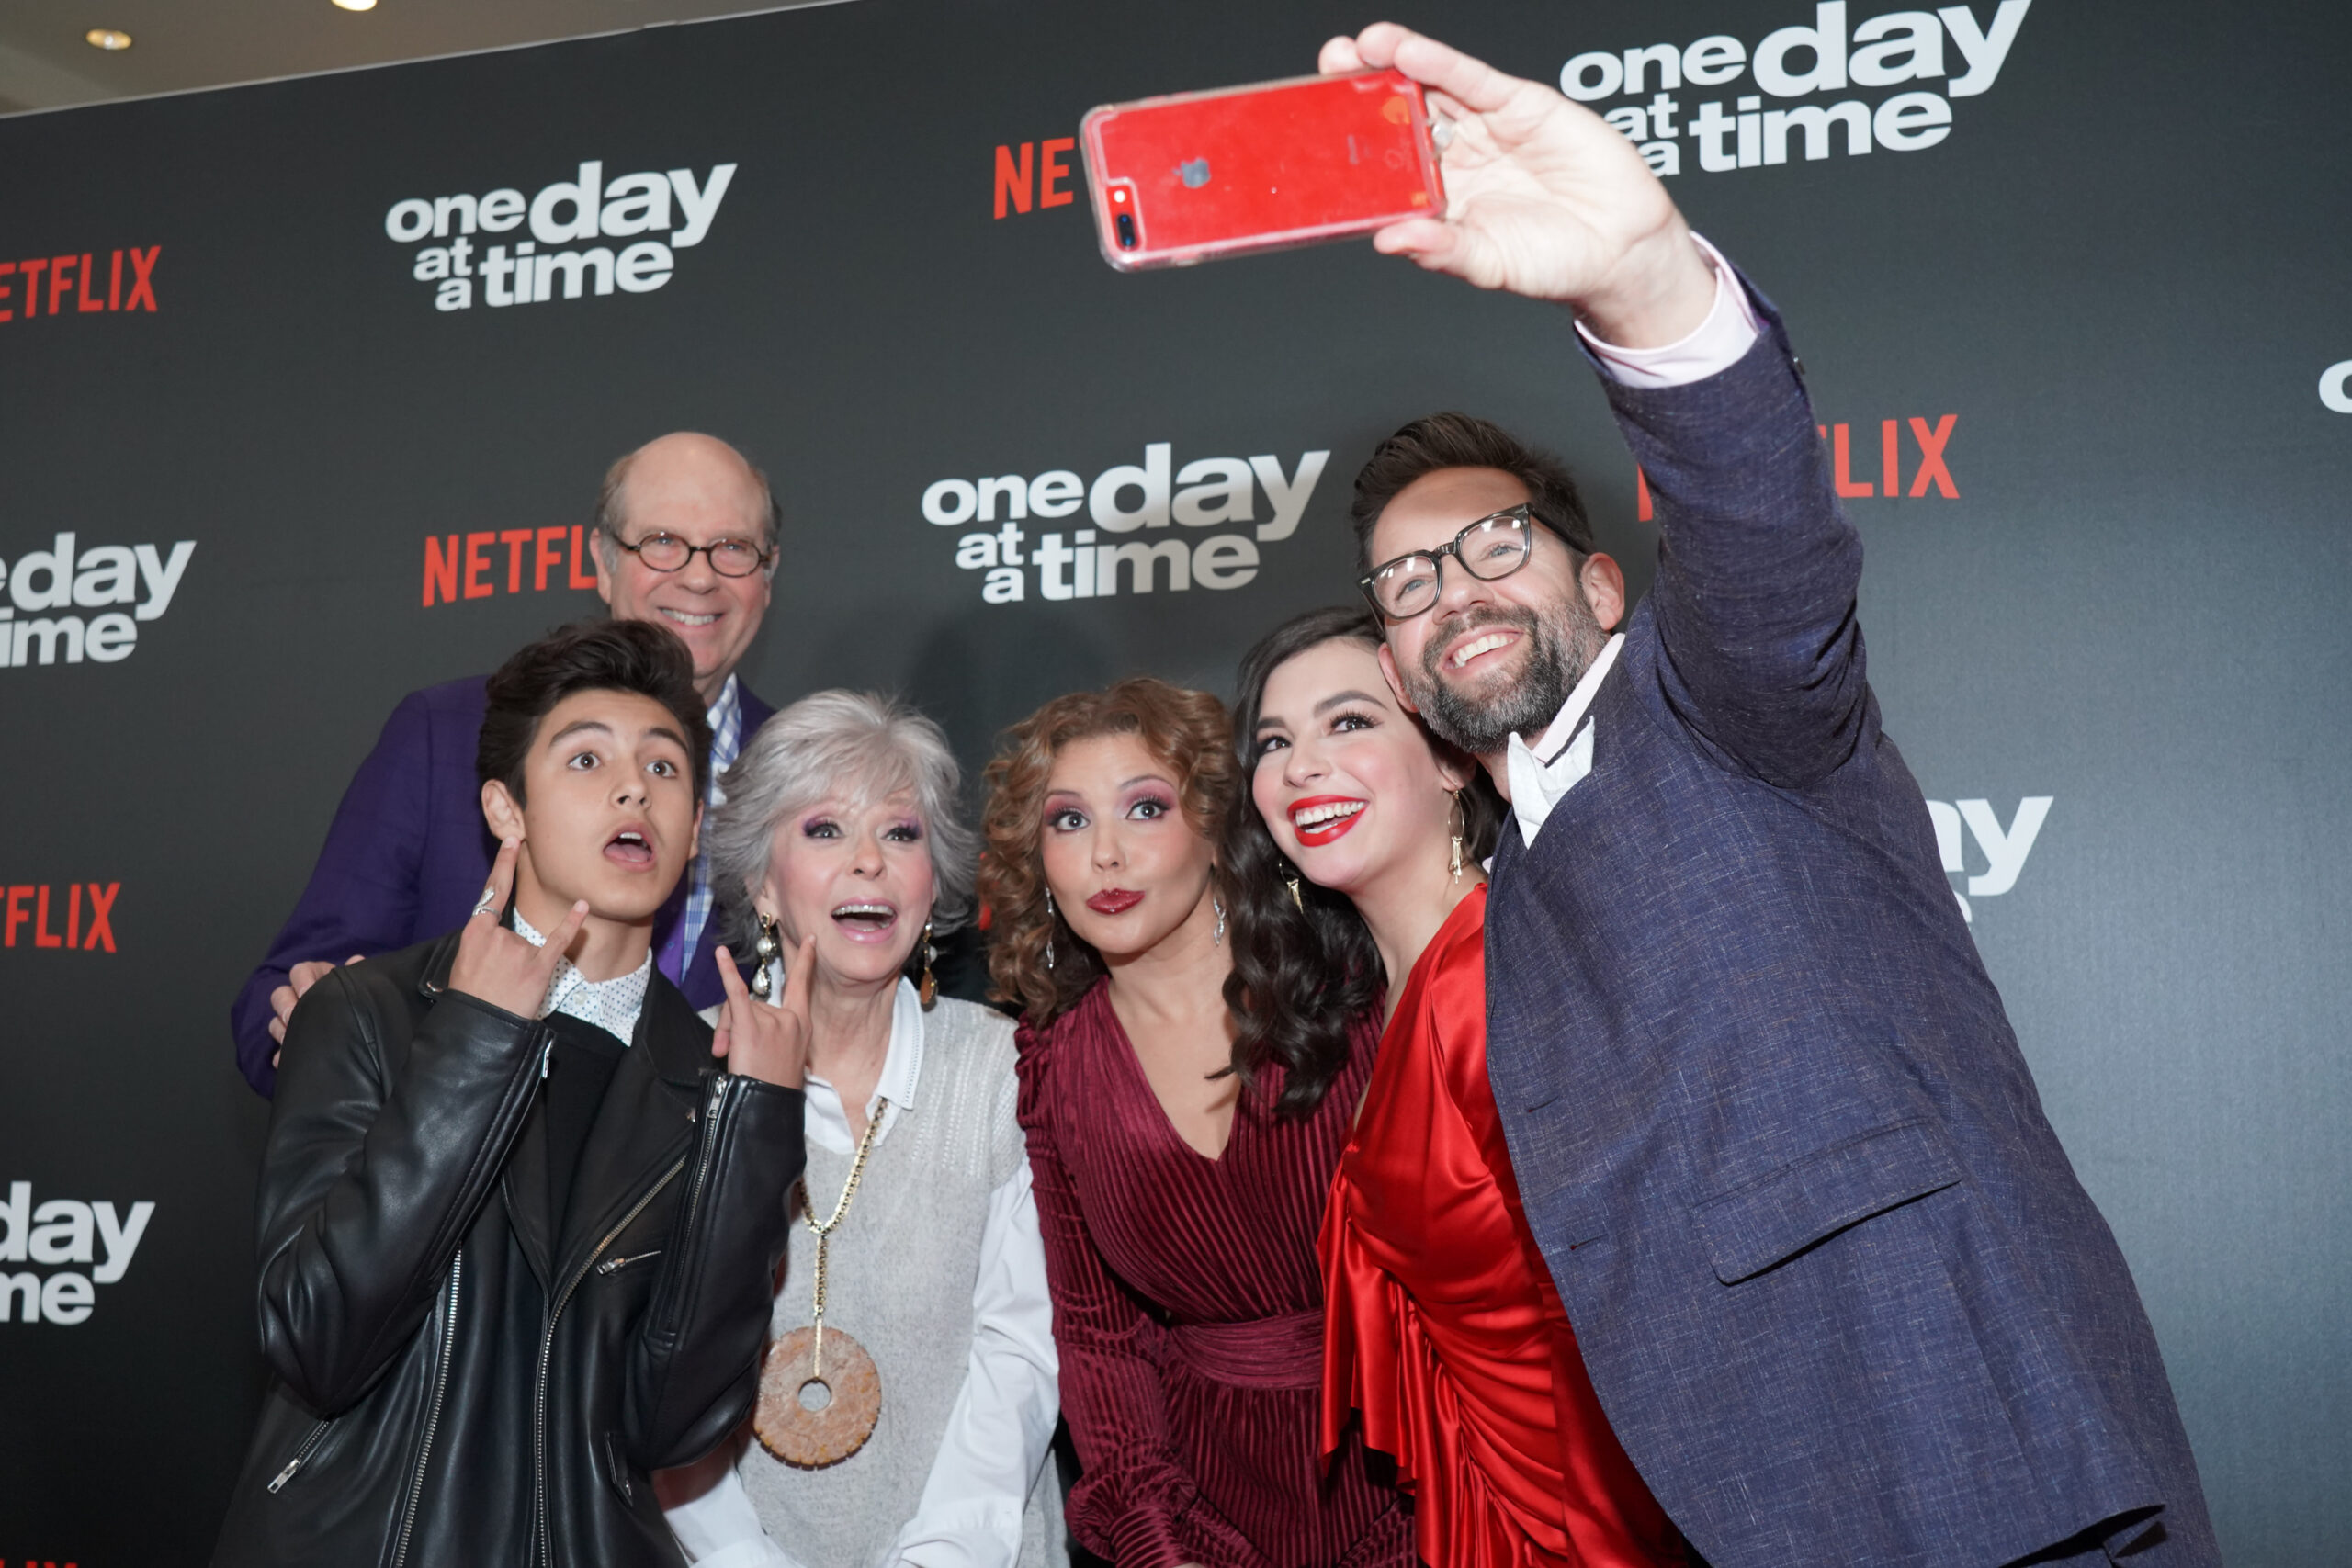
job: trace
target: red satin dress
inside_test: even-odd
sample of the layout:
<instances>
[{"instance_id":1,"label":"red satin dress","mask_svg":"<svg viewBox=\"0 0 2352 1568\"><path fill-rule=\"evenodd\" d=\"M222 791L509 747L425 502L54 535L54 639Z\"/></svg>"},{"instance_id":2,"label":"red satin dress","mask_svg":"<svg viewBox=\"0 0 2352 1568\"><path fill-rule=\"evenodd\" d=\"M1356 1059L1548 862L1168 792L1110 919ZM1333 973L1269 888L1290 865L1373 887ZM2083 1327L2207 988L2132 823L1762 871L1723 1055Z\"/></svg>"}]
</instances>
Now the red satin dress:
<instances>
[{"instance_id":1,"label":"red satin dress","mask_svg":"<svg viewBox=\"0 0 2352 1568\"><path fill-rule=\"evenodd\" d=\"M1318 1242L1328 1301L1321 1439L1327 1452L1340 1443L1353 1408L1362 1410L1363 1442L1396 1457L1400 1485L1413 1496L1419 1556L1432 1568L1649 1568L1687 1562L1681 1540L1619 1445L1592 1389L1570 1325L1524 1218L1486 1066L1484 945L1485 886L1458 903L1408 977L1331 1192Z\"/></svg>"}]
</instances>

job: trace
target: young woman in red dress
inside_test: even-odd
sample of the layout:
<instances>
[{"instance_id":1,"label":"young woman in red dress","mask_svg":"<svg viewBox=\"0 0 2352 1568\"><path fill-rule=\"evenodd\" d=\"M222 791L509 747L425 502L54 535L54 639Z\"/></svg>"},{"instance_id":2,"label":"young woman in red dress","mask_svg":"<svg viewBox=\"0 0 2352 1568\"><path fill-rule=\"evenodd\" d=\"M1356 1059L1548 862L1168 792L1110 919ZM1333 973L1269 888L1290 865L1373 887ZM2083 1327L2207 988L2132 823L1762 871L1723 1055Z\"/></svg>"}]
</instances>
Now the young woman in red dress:
<instances>
[{"instance_id":1,"label":"young woman in red dress","mask_svg":"<svg viewBox=\"0 0 2352 1568\"><path fill-rule=\"evenodd\" d=\"M1244 1082L1231 1071L1236 1023L1226 996L1233 953L1215 839L1237 795L1238 771L1225 708L1212 696L1141 678L1055 700L1012 729L989 771L980 894L991 921L990 971L1000 995L1021 1005L1019 1102L1046 1253L1063 1404L1082 1467L1066 1515L1078 1541L1125 1568L1402 1568L1413 1561L1412 1529L1396 1492L1367 1475L1361 1445L1350 1440L1321 1462L1322 1281L1314 1244L1348 1119L1372 1067L1373 1031L1343 1034L1306 1073L1270 1070Z\"/></svg>"},{"instance_id":2,"label":"young woman in red dress","mask_svg":"<svg viewBox=\"0 0 2352 1568\"><path fill-rule=\"evenodd\" d=\"M1320 1441L1338 1446L1360 1409L1363 1441L1396 1457L1399 1484L1413 1497L1419 1556L1434 1568L1649 1568L1688 1561L1680 1540L1617 1442L1584 1370L1574 1334L1523 1216L1486 1067L1483 856L1490 852L1502 808L1469 762L1441 752L1382 677L1379 629L1366 611L1316 611L1281 626L1245 658L1238 690L1254 811L1238 818L1227 840L1244 939L1242 1059L1298 1060L1341 1050L1341 1030L1317 988L1332 974L1374 972L1386 978L1385 1035L1329 1199L1319 1242L1329 1308Z\"/></svg>"}]
</instances>

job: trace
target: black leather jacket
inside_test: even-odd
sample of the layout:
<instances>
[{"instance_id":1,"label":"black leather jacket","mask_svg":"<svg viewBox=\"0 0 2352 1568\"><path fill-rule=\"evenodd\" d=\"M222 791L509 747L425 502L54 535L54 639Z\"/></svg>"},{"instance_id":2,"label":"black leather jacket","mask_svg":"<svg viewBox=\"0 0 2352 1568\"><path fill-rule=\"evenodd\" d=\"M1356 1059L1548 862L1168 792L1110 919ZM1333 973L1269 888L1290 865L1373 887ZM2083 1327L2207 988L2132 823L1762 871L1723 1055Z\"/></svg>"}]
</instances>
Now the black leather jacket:
<instances>
[{"instance_id":1,"label":"black leather jacket","mask_svg":"<svg viewBox=\"0 0 2352 1568\"><path fill-rule=\"evenodd\" d=\"M301 1002L288 1037L257 1198L262 1346L276 1376L213 1558L216 1564L332 1564L335 1568L606 1568L681 1562L647 1473L699 1458L748 1414L787 1225L786 1197L804 1161L801 1095L716 1068L707 1027L658 973L584 1146L560 1234L550 1235L534 1100L551 1030L447 988L456 936L331 972Z\"/></svg>"}]
</instances>

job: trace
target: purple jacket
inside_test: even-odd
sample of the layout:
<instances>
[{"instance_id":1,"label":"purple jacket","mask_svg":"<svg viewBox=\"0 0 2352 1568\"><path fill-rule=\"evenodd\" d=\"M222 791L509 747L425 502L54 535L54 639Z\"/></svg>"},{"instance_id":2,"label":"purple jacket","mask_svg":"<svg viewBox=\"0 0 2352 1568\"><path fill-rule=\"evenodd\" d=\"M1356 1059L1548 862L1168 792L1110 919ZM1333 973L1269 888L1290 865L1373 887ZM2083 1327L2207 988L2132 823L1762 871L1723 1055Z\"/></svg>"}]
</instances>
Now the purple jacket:
<instances>
[{"instance_id":1,"label":"purple jacket","mask_svg":"<svg viewBox=\"0 0 2352 1568\"><path fill-rule=\"evenodd\" d=\"M411 693L395 708L337 809L311 878L295 909L232 1005L231 1018L240 1069L259 1094L273 1095L276 1079L269 998L297 962L397 952L461 925L480 896L496 850L481 813L476 756L485 705L485 677L472 677ZM696 1009L715 1004L724 996L714 956L720 921L707 921L681 978L680 989ZM687 880L684 878L657 922L653 943L658 953L684 915ZM739 682L745 740L775 712Z\"/></svg>"}]
</instances>

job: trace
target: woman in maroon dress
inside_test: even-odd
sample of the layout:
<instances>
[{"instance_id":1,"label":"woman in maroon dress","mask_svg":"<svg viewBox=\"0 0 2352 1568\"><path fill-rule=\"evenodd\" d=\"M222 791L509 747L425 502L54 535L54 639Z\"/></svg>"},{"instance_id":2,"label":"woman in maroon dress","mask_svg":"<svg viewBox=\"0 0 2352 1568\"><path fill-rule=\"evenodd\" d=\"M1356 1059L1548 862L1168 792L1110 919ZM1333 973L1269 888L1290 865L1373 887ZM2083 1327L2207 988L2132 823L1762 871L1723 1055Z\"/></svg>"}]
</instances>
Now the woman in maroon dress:
<instances>
[{"instance_id":1,"label":"woman in maroon dress","mask_svg":"<svg viewBox=\"0 0 2352 1568\"><path fill-rule=\"evenodd\" d=\"M1332 1190L1320 1244L1329 1307L1321 1441L1335 1445L1361 1410L1363 1440L1396 1457L1399 1484L1413 1496L1419 1555L1435 1568L1655 1568L1686 1562L1679 1539L1617 1442L1584 1370L1575 1336L1523 1216L1485 1064L1484 874L1501 809L1471 764L1439 750L1383 679L1378 626L1362 610L1340 609L1301 615L1263 640L1242 664L1240 734L1252 759L1252 813L1239 814L1226 844L1244 938L1242 1059L1260 1050L1298 1061L1346 1049L1316 976L1375 972L1384 978L1386 1030Z\"/></svg>"},{"instance_id":2,"label":"woman in maroon dress","mask_svg":"<svg viewBox=\"0 0 2352 1568\"><path fill-rule=\"evenodd\" d=\"M1371 1068L1373 1035L1363 1030L1306 1073L1233 1074L1234 1023L1225 993L1233 961L1214 836L1232 803L1238 773L1223 706L1209 695L1143 678L1057 699L1015 728L989 770L981 894L992 924L991 973L1001 995L1022 1005L1020 1105L1046 1250L1064 1406L1083 1467L1067 1514L1078 1540L1125 1568L1385 1568L1412 1562L1411 1527L1394 1491L1366 1476L1361 1447L1346 1443L1326 1466L1318 1439L1323 1292L1314 1244L1348 1118Z\"/></svg>"}]
</instances>

